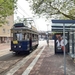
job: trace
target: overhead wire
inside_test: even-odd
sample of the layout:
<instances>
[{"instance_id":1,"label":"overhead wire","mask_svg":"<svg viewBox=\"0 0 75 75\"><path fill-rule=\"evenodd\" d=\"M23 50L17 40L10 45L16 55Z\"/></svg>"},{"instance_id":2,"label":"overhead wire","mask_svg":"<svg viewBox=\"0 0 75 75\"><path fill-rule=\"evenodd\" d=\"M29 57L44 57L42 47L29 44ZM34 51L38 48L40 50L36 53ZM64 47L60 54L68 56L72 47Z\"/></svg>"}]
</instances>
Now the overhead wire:
<instances>
[{"instance_id":1,"label":"overhead wire","mask_svg":"<svg viewBox=\"0 0 75 75\"><path fill-rule=\"evenodd\" d=\"M30 17L22 7L18 4L18 7L29 17Z\"/></svg>"},{"instance_id":2,"label":"overhead wire","mask_svg":"<svg viewBox=\"0 0 75 75\"><path fill-rule=\"evenodd\" d=\"M16 11L18 11L20 15L25 16L18 10Z\"/></svg>"},{"instance_id":3,"label":"overhead wire","mask_svg":"<svg viewBox=\"0 0 75 75\"><path fill-rule=\"evenodd\" d=\"M33 21L36 28L36 24L32 16L31 18L30 15L19 5L21 4L16 4L18 5L18 9L19 7L22 11L24 13L31 19L33 20ZM18 11L19 13L25 17L25 16Z\"/></svg>"}]
</instances>

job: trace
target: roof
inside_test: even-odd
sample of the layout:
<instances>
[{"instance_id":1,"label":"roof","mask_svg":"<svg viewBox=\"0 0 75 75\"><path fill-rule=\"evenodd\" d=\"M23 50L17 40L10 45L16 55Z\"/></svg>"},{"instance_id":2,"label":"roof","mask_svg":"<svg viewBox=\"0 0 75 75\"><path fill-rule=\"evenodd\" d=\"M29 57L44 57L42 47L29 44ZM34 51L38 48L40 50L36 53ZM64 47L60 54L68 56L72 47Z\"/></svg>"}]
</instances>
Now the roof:
<instances>
[{"instance_id":1,"label":"roof","mask_svg":"<svg viewBox=\"0 0 75 75\"><path fill-rule=\"evenodd\" d=\"M25 26L24 23L18 23L14 24L13 28L11 28L11 31L15 30L16 32L17 30L20 31L22 30L30 32L38 33L38 31L28 27L29 26Z\"/></svg>"},{"instance_id":2,"label":"roof","mask_svg":"<svg viewBox=\"0 0 75 75\"><path fill-rule=\"evenodd\" d=\"M59 23L70 24L71 22L71 24L75 23L75 20L52 20L52 23Z\"/></svg>"},{"instance_id":3,"label":"roof","mask_svg":"<svg viewBox=\"0 0 75 75\"><path fill-rule=\"evenodd\" d=\"M15 22L14 27L24 27L29 28L25 25L23 24L25 23L16 23Z\"/></svg>"},{"instance_id":4,"label":"roof","mask_svg":"<svg viewBox=\"0 0 75 75\"><path fill-rule=\"evenodd\" d=\"M65 25L65 30L66 32L69 31L75 30L75 20L52 20L52 31L58 32L62 32L63 30L63 25Z\"/></svg>"}]
</instances>

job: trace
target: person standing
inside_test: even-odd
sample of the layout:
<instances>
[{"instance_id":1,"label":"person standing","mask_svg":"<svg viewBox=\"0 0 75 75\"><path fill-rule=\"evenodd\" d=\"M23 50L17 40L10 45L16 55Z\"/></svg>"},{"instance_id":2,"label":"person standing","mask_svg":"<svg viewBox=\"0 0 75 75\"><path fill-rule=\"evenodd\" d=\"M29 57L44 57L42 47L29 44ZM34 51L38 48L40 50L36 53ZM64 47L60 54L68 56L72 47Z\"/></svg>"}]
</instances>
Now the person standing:
<instances>
[{"instance_id":1,"label":"person standing","mask_svg":"<svg viewBox=\"0 0 75 75\"><path fill-rule=\"evenodd\" d=\"M47 37L47 44L49 47L49 37Z\"/></svg>"},{"instance_id":2,"label":"person standing","mask_svg":"<svg viewBox=\"0 0 75 75\"><path fill-rule=\"evenodd\" d=\"M68 41L66 39L64 40L62 36L61 39L62 37L61 43L61 47L64 52L64 47L66 52L67 52L67 45ZM64 42L65 40L65 44Z\"/></svg>"}]
</instances>

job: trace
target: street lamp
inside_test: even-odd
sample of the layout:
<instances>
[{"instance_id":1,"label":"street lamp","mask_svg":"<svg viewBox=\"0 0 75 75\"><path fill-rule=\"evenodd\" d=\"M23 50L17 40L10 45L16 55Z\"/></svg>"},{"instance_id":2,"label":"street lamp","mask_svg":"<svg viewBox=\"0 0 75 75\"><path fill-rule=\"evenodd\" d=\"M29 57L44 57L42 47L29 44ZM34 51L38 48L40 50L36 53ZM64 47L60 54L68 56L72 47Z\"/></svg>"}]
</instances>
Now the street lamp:
<instances>
[{"instance_id":1,"label":"street lamp","mask_svg":"<svg viewBox=\"0 0 75 75\"><path fill-rule=\"evenodd\" d=\"M48 28L49 24L47 24L47 31L48 33Z\"/></svg>"},{"instance_id":2,"label":"street lamp","mask_svg":"<svg viewBox=\"0 0 75 75\"><path fill-rule=\"evenodd\" d=\"M46 32L47 38L47 43L49 47L49 41L48 32L48 28L49 24L47 24L47 34Z\"/></svg>"}]
</instances>

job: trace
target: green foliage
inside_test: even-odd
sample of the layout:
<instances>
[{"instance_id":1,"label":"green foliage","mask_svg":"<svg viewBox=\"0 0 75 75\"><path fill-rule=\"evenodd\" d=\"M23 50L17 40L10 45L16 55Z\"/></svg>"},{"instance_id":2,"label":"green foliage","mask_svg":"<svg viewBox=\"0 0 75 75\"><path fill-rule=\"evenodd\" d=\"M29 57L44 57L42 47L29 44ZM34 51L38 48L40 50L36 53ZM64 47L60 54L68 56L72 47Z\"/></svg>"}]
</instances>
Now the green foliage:
<instances>
[{"instance_id":1,"label":"green foliage","mask_svg":"<svg viewBox=\"0 0 75 75\"><path fill-rule=\"evenodd\" d=\"M14 11L14 9L16 6L16 4L17 0L0 0L0 24L2 24L6 22L6 17L12 15Z\"/></svg>"},{"instance_id":2,"label":"green foliage","mask_svg":"<svg viewBox=\"0 0 75 75\"><path fill-rule=\"evenodd\" d=\"M72 15L75 14L75 8L72 8L69 12L70 15ZM74 16L75 16L75 15L74 15Z\"/></svg>"},{"instance_id":3,"label":"green foliage","mask_svg":"<svg viewBox=\"0 0 75 75\"><path fill-rule=\"evenodd\" d=\"M41 15L41 14L47 17L51 18L51 17L54 17L54 15L57 15L57 16L55 16L55 17L60 18L60 16L64 19L64 17L63 16L67 17L65 19L72 19L72 20L75 20L75 13L74 14L75 10L72 9L75 8L75 0L26 0L33 3L31 3L31 8L32 8L35 14ZM61 13L63 16L61 16ZM60 15L58 16L58 15ZM71 11L72 11L72 12Z\"/></svg>"}]
</instances>

